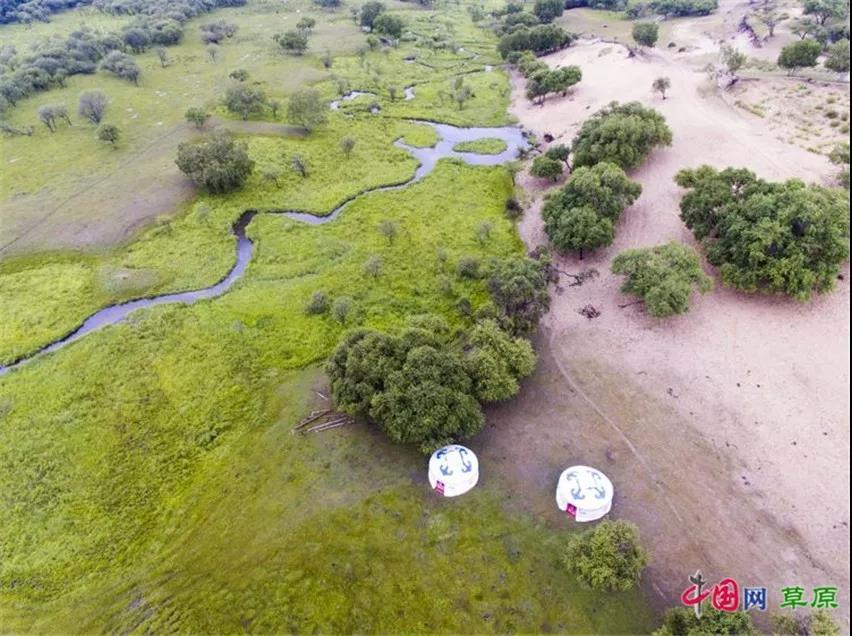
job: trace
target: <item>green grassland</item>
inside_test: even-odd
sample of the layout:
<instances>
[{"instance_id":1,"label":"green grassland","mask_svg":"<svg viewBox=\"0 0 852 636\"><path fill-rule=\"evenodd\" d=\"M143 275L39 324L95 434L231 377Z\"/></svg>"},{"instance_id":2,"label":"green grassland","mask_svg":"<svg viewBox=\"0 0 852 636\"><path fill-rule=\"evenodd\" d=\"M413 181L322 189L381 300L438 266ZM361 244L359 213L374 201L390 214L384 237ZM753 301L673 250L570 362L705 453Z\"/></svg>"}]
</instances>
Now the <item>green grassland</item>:
<instances>
[{"instance_id":1,"label":"green grassland","mask_svg":"<svg viewBox=\"0 0 852 636\"><path fill-rule=\"evenodd\" d=\"M337 85L316 59L326 47L342 47L331 72L355 88L376 92L383 111L377 116L360 112L361 100L353 100L309 136L253 134L251 126L239 128L258 167L242 191L220 196L197 194L120 247L86 253L59 251L23 254L0 263L0 362L9 361L68 331L98 307L128 298L211 285L234 263L233 221L248 208L261 211L247 228L255 251L245 275L219 299L151 308L0 376L0 632L458 632L557 631L622 633L647 631L653 619L640 592L602 596L582 588L558 563L561 534L505 505L505 485L484 466L482 486L460 501L441 501L427 489L423 456L390 444L364 423L320 434L292 435L289 429L309 411L325 404L314 391L324 382L319 365L346 329L356 326L396 329L415 313L440 313L456 328L471 324L455 307L465 297L475 308L487 300L484 281L458 278L454 266L463 255L487 261L523 253L523 246L503 207L514 188L504 167L476 167L446 159L416 185L357 197L334 222L314 227L273 213L294 208L323 214L361 191L410 179L416 161L391 143L398 138L421 147L436 143L433 129L405 121L406 117L483 125L507 122L508 84L504 72L472 69L494 60L493 37L473 26L462 6L430 11L389 3L424 35L451 38L464 49L430 49L417 40L360 57L351 53L365 40L346 14L315 11L306 4L251 0L246 7L214 12L241 28L216 66L201 58L197 32L189 26L184 44L168 50L175 64L163 70L143 55L143 86L137 89L102 76L73 78L68 88L43 94L12 111L17 123L30 121L35 104L73 100L81 89L109 83L110 113L126 131L117 151L97 147L83 124L27 139L3 139L3 198L46 191L59 202L93 174L106 178L157 140L158 130L197 134L179 123L186 106L213 98L232 68L243 67L274 96L310 82L331 100ZM309 56L285 57L271 48L272 16L294 23L297 9L319 19ZM316 291L354 302L345 324L303 310ZM471 83L475 96L460 109L443 94L458 74ZM392 102L386 88L390 77L401 86L415 85L416 99ZM303 179L287 168L294 152L307 158L311 175ZM53 19L55 29L70 29L82 15L74 10ZM358 140L349 160L336 151L344 134ZM377 229L382 220L395 222L399 233L390 241ZM110 208L92 209L92 222L110 223ZM21 40L28 34L15 25L0 35ZM364 263L379 258L379 275L365 272ZM50 219L52 232L63 233L63 216ZM493 225L487 241L476 231L484 221ZM50 34L50 24L32 30Z\"/></svg>"},{"instance_id":2,"label":"green grassland","mask_svg":"<svg viewBox=\"0 0 852 636\"><path fill-rule=\"evenodd\" d=\"M476 140L457 144L452 148L456 152L465 152L483 154L498 154L504 151L507 146L503 140L496 138L483 138Z\"/></svg>"}]
</instances>

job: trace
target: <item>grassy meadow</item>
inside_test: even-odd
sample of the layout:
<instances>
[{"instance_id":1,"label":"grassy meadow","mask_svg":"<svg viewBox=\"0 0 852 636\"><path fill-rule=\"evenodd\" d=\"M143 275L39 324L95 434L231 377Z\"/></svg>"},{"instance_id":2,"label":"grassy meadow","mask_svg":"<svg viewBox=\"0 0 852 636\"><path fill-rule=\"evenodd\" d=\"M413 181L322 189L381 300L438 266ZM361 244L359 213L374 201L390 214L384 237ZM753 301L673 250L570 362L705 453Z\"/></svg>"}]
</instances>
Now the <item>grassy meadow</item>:
<instances>
[{"instance_id":1,"label":"grassy meadow","mask_svg":"<svg viewBox=\"0 0 852 636\"><path fill-rule=\"evenodd\" d=\"M209 285L224 277L235 261L232 224L247 208L260 211L247 228L255 250L247 272L225 295L204 302L152 307L0 377L0 632L529 632L562 631L609 633L647 631L654 620L640 591L602 596L585 589L565 572L558 559L564 536L505 503L505 483L484 466L481 486L459 501L435 498L425 480L425 459L411 449L392 445L364 423L319 434L293 435L291 429L308 411L326 406L321 363L346 329L358 326L397 329L413 314L440 313L456 328L472 320L456 308L462 298L476 308L488 299L483 281L459 278L455 266L463 255L487 261L523 253L523 246L503 207L514 191L507 169L443 160L425 179L406 188L358 196L334 222L314 227L273 213L296 209L322 215L363 190L409 180L417 164L394 140L424 147L435 143L434 131L407 118L486 126L507 123L508 81L502 69L483 70L497 61L492 36L473 25L462 5L431 11L388 1L416 34L395 48L355 54L366 38L343 8L331 14L306 4L252 0L243 8L220 10L189 23L183 44L168 49L172 64L161 70L152 52L138 56L144 74L139 88L102 75L73 77L66 88L30 97L11 112L13 124L32 123L38 103L75 102L80 90L102 87L111 98L106 120L120 125L124 137L115 151L96 143L90 127L77 120L52 135L42 125L31 138L0 139L2 244L54 209L39 226L60 238L72 220L120 225L115 208L75 205L75 193L97 180L116 197L132 185L172 171L176 141L199 133L182 123L186 107L206 103L226 127L230 116L216 103L231 70L244 67L269 95L283 99L299 86L313 85L331 101L341 83L378 95L345 103L310 135L259 134L270 113L238 129L258 166L243 189L224 196L191 192L175 209L152 210L141 230L84 251L52 247L0 257L0 364L16 359L69 331L100 307L120 300ZM0 27L0 40L23 47L39 37L72 29L83 20L103 29L118 28L125 19L83 10L64 13L47 25ZM270 36L308 13L318 19L308 55L290 58L276 51ZM214 64L204 57L196 24L217 19L233 21L240 29ZM317 291L353 302L345 322L304 312L307 301ZM461 109L445 95L457 75L471 84L474 96ZM304 179L288 168L295 152L308 159L309 175ZM415 99L390 99L389 85L414 86ZM357 139L351 158L338 152L343 135ZM457 46L433 50L422 43L438 37ZM377 227L386 220L399 229L391 241ZM335 58L329 71L318 60L327 48ZM379 116L365 111L371 100L381 103Z\"/></svg>"}]
</instances>

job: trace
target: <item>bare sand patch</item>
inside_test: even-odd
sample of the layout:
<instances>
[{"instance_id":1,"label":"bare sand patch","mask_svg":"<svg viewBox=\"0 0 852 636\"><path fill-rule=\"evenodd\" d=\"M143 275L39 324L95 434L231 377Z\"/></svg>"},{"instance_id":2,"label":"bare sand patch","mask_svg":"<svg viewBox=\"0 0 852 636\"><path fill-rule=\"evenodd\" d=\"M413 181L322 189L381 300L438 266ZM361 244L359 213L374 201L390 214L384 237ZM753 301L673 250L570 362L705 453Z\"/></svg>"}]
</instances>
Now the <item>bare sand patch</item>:
<instances>
[{"instance_id":1,"label":"bare sand patch","mask_svg":"<svg viewBox=\"0 0 852 636\"><path fill-rule=\"evenodd\" d=\"M609 272L612 257L625 248L655 245L671 240L694 243L677 214L682 192L672 180L677 170L702 164L744 166L769 179L797 178L828 184L836 171L826 158L780 140L762 120L730 105L706 85L706 76L663 53L629 59L621 46L587 41L545 59L551 65L580 64L585 76L573 94L535 107L523 99L522 79L516 77L512 110L526 128L569 142L584 119L612 100L637 100L660 110L675 133L672 147L656 151L633 177L642 183L643 195L619 222L615 244L584 259L561 258L559 267L570 272L593 266L602 276L579 287L567 287L555 296L552 310L545 320L555 372L549 392L568 393L571 403L581 399L592 412L565 425L565 435L577 435L583 446L568 453L565 460L606 455L605 448L619 442L631 468L615 476L625 517L636 518L651 543L657 564L652 574L654 588L674 605L690 568L700 567L721 577L727 573L769 587L777 608L782 585L835 585L842 589L842 613L848 629L849 539L849 305L848 265L836 291L805 304L720 289L694 300L688 315L660 322L645 315L640 304L620 308L634 299L619 293L620 280ZM539 213L543 183L526 176L522 181L535 198L520 227L528 246L545 242ZM651 82L660 75L672 78L672 90L667 101L651 93ZM602 313L591 321L577 312L590 303ZM677 539L678 533L692 535L688 543Z\"/></svg>"}]
</instances>

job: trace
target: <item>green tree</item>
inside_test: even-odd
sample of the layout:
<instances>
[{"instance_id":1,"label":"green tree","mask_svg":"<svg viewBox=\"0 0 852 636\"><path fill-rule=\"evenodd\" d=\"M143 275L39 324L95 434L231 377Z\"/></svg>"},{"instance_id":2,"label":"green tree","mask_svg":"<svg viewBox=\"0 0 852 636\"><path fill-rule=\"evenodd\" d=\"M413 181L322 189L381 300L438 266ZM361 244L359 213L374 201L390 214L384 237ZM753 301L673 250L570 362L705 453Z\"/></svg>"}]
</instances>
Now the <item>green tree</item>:
<instances>
[{"instance_id":1,"label":"green tree","mask_svg":"<svg viewBox=\"0 0 852 636\"><path fill-rule=\"evenodd\" d=\"M667 92L671 86L671 82L670 78L666 77L660 77L655 79L652 85L652 89L660 94L665 101L667 96Z\"/></svg>"},{"instance_id":2,"label":"green tree","mask_svg":"<svg viewBox=\"0 0 852 636\"><path fill-rule=\"evenodd\" d=\"M313 293L305 307L305 313L308 315L318 315L327 313L330 307L330 303L327 295L323 291L318 291Z\"/></svg>"},{"instance_id":3,"label":"green tree","mask_svg":"<svg viewBox=\"0 0 852 636\"><path fill-rule=\"evenodd\" d=\"M549 278L549 263L527 258L513 258L497 262L487 278L487 285L492 301L499 312L501 325L512 335L526 335L532 333L537 328L539 320L548 311L550 304L550 298L547 287Z\"/></svg>"},{"instance_id":4,"label":"green tree","mask_svg":"<svg viewBox=\"0 0 852 636\"><path fill-rule=\"evenodd\" d=\"M395 39L399 39L402 35L405 23L400 17L386 13L382 13L375 18L372 25L372 32L384 34Z\"/></svg>"},{"instance_id":5,"label":"green tree","mask_svg":"<svg viewBox=\"0 0 852 636\"><path fill-rule=\"evenodd\" d=\"M316 26L316 20L309 16L304 16L297 22L296 27L299 31L305 34L310 33L312 29Z\"/></svg>"},{"instance_id":6,"label":"green tree","mask_svg":"<svg viewBox=\"0 0 852 636\"><path fill-rule=\"evenodd\" d=\"M385 390L373 398L369 414L394 442L416 444L425 454L447 443L474 435L482 429L485 421L480 406L472 394L472 384L458 356L449 351L424 344L408 350L401 368L387 377Z\"/></svg>"},{"instance_id":7,"label":"green tree","mask_svg":"<svg viewBox=\"0 0 852 636\"><path fill-rule=\"evenodd\" d=\"M779 636L839 636L841 632L839 627L828 612L824 609L808 614L791 614L785 613L772 615L772 634Z\"/></svg>"},{"instance_id":8,"label":"green tree","mask_svg":"<svg viewBox=\"0 0 852 636\"><path fill-rule=\"evenodd\" d=\"M617 255L612 264L612 273L628 276L620 288L623 293L637 295L644 303L646 312L653 317L662 318L688 312L690 295L696 286L702 294L712 289L712 279L703 272L697 253L692 248L676 243L669 243L661 246L627 250Z\"/></svg>"},{"instance_id":9,"label":"green tree","mask_svg":"<svg viewBox=\"0 0 852 636\"><path fill-rule=\"evenodd\" d=\"M385 7L383 3L372 0L367 2L361 7L360 14L360 23L362 27L372 28L374 21L379 15L385 11Z\"/></svg>"},{"instance_id":10,"label":"green tree","mask_svg":"<svg viewBox=\"0 0 852 636\"><path fill-rule=\"evenodd\" d=\"M302 89L292 94L289 98L287 108L287 116L288 120L300 126L310 132L318 126L324 124L327 120L326 107L323 103L317 90L313 89Z\"/></svg>"},{"instance_id":11,"label":"green tree","mask_svg":"<svg viewBox=\"0 0 852 636\"><path fill-rule=\"evenodd\" d=\"M640 184L629 179L623 170L613 163L602 162L592 166L584 166L577 168L562 188L548 198L543 209L543 216L546 217L559 211L578 207L589 206L600 215L616 221L624 210L635 202L642 192L642 188Z\"/></svg>"},{"instance_id":12,"label":"green tree","mask_svg":"<svg viewBox=\"0 0 852 636\"><path fill-rule=\"evenodd\" d=\"M557 160L550 158L546 154L537 156L533 161L530 172L534 177L550 179L555 182L562 176L564 168L564 164Z\"/></svg>"},{"instance_id":13,"label":"green tree","mask_svg":"<svg viewBox=\"0 0 852 636\"><path fill-rule=\"evenodd\" d=\"M640 544L639 531L634 524L620 520L616 521L604 520L592 529L569 536L562 560L565 567L584 583L594 589L605 591L625 591L633 588L639 579L642 571L648 562L647 553Z\"/></svg>"},{"instance_id":14,"label":"green tree","mask_svg":"<svg viewBox=\"0 0 852 636\"><path fill-rule=\"evenodd\" d=\"M229 87L226 91L224 101L226 108L231 112L240 116L243 120L247 120L250 116L262 113L266 104L266 95L261 89L240 83Z\"/></svg>"},{"instance_id":15,"label":"green tree","mask_svg":"<svg viewBox=\"0 0 852 636\"><path fill-rule=\"evenodd\" d=\"M557 216L553 216L546 220L545 229L553 245L561 252L578 252L581 260L586 252L610 245L614 239L614 229L612 220L600 215L590 206L581 206L567 210Z\"/></svg>"},{"instance_id":16,"label":"green tree","mask_svg":"<svg viewBox=\"0 0 852 636\"><path fill-rule=\"evenodd\" d=\"M788 45L783 48L778 59L778 65L783 68L788 69L791 73L800 68L816 66L819 56L822 51L822 44L813 40L803 40Z\"/></svg>"},{"instance_id":17,"label":"green tree","mask_svg":"<svg viewBox=\"0 0 852 636\"><path fill-rule=\"evenodd\" d=\"M739 611L731 613L717 610L711 607L706 607L699 619L691 608L679 607L667 610L661 627L652 634L656 636L759 636L760 632L756 628L749 613L744 611Z\"/></svg>"},{"instance_id":18,"label":"green tree","mask_svg":"<svg viewBox=\"0 0 852 636\"><path fill-rule=\"evenodd\" d=\"M304 54L308 47L308 38L304 31L297 30L290 30L282 34L276 34L273 38L284 51L298 55Z\"/></svg>"},{"instance_id":19,"label":"green tree","mask_svg":"<svg viewBox=\"0 0 852 636\"><path fill-rule=\"evenodd\" d=\"M847 0L805 0L804 5L804 14L816 16L815 17L820 25L825 25L828 20L833 19L845 19L849 14L849 5Z\"/></svg>"},{"instance_id":20,"label":"green tree","mask_svg":"<svg viewBox=\"0 0 852 636\"><path fill-rule=\"evenodd\" d=\"M672 134L663 117L655 110L644 107L637 102L622 104L613 101L609 106L603 109L584 122L572 144L575 166L593 165L603 161L611 162L626 170L638 168L650 152L657 146L669 146L672 141Z\"/></svg>"},{"instance_id":21,"label":"green tree","mask_svg":"<svg viewBox=\"0 0 852 636\"><path fill-rule=\"evenodd\" d=\"M659 34L659 28L657 24L653 22L638 22L633 25L632 32L632 36L635 42L641 46L653 47L657 42Z\"/></svg>"},{"instance_id":22,"label":"green tree","mask_svg":"<svg viewBox=\"0 0 852 636\"><path fill-rule=\"evenodd\" d=\"M741 69L747 60L747 56L735 48L727 44L723 44L721 48L722 61L729 73L734 74Z\"/></svg>"},{"instance_id":23,"label":"green tree","mask_svg":"<svg viewBox=\"0 0 852 636\"><path fill-rule=\"evenodd\" d=\"M97 136L99 140L111 144L114 148L120 136L120 132L118 127L112 124L102 124L97 131Z\"/></svg>"},{"instance_id":24,"label":"green tree","mask_svg":"<svg viewBox=\"0 0 852 636\"><path fill-rule=\"evenodd\" d=\"M805 184L797 180L775 183L764 181L748 170L730 168L719 171L707 165L694 170L683 170L675 177L678 184L690 190L681 201L681 217L705 248L709 262L719 268L722 280L727 285L748 292L783 293L800 300L808 300L814 292L820 293L833 289L840 265L849 257L849 197L846 191Z\"/></svg>"},{"instance_id":25,"label":"green tree","mask_svg":"<svg viewBox=\"0 0 852 636\"><path fill-rule=\"evenodd\" d=\"M536 0L534 4L532 12L538 18L541 23L550 23L556 18L562 15L565 5L563 0Z\"/></svg>"},{"instance_id":26,"label":"green tree","mask_svg":"<svg viewBox=\"0 0 852 636\"><path fill-rule=\"evenodd\" d=\"M563 144L556 144L549 147L545 154L548 158L559 161L567 164L570 156L571 150L569 145Z\"/></svg>"},{"instance_id":27,"label":"green tree","mask_svg":"<svg viewBox=\"0 0 852 636\"><path fill-rule=\"evenodd\" d=\"M340 148L345 157L348 158L350 157L357 143L356 139L350 136L346 136L341 139L340 144Z\"/></svg>"},{"instance_id":28,"label":"green tree","mask_svg":"<svg viewBox=\"0 0 852 636\"><path fill-rule=\"evenodd\" d=\"M843 39L828 46L827 57L824 63L826 68L837 73L848 73L850 70L850 39Z\"/></svg>"},{"instance_id":29,"label":"green tree","mask_svg":"<svg viewBox=\"0 0 852 636\"><path fill-rule=\"evenodd\" d=\"M187 122L193 124L199 130L203 129L206 123L210 117L210 113L203 108L197 107L190 107L185 113L185 118Z\"/></svg>"},{"instance_id":30,"label":"green tree","mask_svg":"<svg viewBox=\"0 0 852 636\"><path fill-rule=\"evenodd\" d=\"M474 396L482 403L509 399L518 393L520 379L529 375L534 370L536 358L530 342L522 338L514 338L504 332L495 320L486 320L477 324L470 333L468 347L464 360L467 371L472 380Z\"/></svg>"},{"instance_id":31,"label":"green tree","mask_svg":"<svg viewBox=\"0 0 852 636\"><path fill-rule=\"evenodd\" d=\"M188 175L196 184L214 193L227 192L241 187L253 170L254 162L249 158L246 143L236 143L231 136L225 133L214 133L200 140L181 143L178 148L177 164L181 171Z\"/></svg>"}]
</instances>

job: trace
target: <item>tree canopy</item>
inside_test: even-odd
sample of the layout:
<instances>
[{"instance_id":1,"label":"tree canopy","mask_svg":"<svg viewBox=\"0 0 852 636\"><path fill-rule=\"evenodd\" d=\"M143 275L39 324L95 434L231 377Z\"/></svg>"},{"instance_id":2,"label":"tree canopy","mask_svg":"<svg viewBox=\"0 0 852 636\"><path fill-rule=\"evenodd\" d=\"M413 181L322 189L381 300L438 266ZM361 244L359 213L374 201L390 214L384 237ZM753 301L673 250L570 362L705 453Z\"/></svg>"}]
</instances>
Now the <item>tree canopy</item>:
<instances>
[{"instance_id":1,"label":"tree canopy","mask_svg":"<svg viewBox=\"0 0 852 636\"><path fill-rule=\"evenodd\" d=\"M653 633L653 636L713 635L718 636L757 636L761 633L754 625L750 614L746 611L724 612L711 607L706 607L699 619L691 608L680 607L667 610L661 627Z\"/></svg>"},{"instance_id":2,"label":"tree canopy","mask_svg":"<svg viewBox=\"0 0 852 636\"><path fill-rule=\"evenodd\" d=\"M549 262L527 258L515 258L501 261L494 266L487 280L487 286L493 301L500 314L499 318L502 326L510 333L516 335L526 335L532 333L536 328L540 319L549 308L550 299L547 288L549 276Z\"/></svg>"},{"instance_id":3,"label":"tree canopy","mask_svg":"<svg viewBox=\"0 0 852 636\"><path fill-rule=\"evenodd\" d=\"M176 162L181 171L188 175L196 184L214 193L223 193L239 188L253 171L254 163L248 156L246 143L237 143L228 133L215 133L196 141L183 142L179 146Z\"/></svg>"},{"instance_id":4,"label":"tree canopy","mask_svg":"<svg viewBox=\"0 0 852 636\"><path fill-rule=\"evenodd\" d=\"M657 24L653 22L638 22L633 25L632 32L632 36L635 42L641 46L653 47L657 42L659 34L659 28Z\"/></svg>"},{"instance_id":5,"label":"tree canopy","mask_svg":"<svg viewBox=\"0 0 852 636\"><path fill-rule=\"evenodd\" d=\"M361 328L347 333L333 352L326 365L336 406L345 411L370 417L394 442L415 444L424 452L431 452L436 447L474 435L481 430L484 420L480 403L509 398L517 392L519 379L532 371L536 358L529 343L505 334L495 322L487 321L477 325L460 343L451 340L449 327L443 319L433 316L413 317L406 329L396 335Z\"/></svg>"},{"instance_id":6,"label":"tree canopy","mask_svg":"<svg viewBox=\"0 0 852 636\"><path fill-rule=\"evenodd\" d=\"M536 0L534 4L532 12L538 19L542 23L547 23L551 22L556 18L562 15L565 5L563 0Z\"/></svg>"},{"instance_id":7,"label":"tree canopy","mask_svg":"<svg viewBox=\"0 0 852 636\"><path fill-rule=\"evenodd\" d=\"M613 163L626 170L638 168L654 147L671 145L672 134L662 115L653 109L646 108L636 101L624 104L613 102L584 122L572 145L574 152L574 165L579 166L593 165L603 161Z\"/></svg>"},{"instance_id":8,"label":"tree canopy","mask_svg":"<svg viewBox=\"0 0 852 636\"><path fill-rule=\"evenodd\" d=\"M748 170L728 168L721 171L705 165L697 169L680 171L676 178L678 184L690 190L681 202L681 218L703 244L710 263L718 267L725 284L747 292L784 293L799 300L808 300L814 292L820 293L832 290L841 265L849 256L849 200L847 191L829 189L795 180L778 183L764 181Z\"/></svg>"},{"instance_id":9,"label":"tree canopy","mask_svg":"<svg viewBox=\"0 0 852 636\"><path fill-rule=\"evenodd\" d=\"M822 45L818 42L809 39L792 43L784 47L781 52L778 59L778 65L784 68L792 71L799 68L816 66L819 57L822 51Z\"/></svg>"},{"instance_id":10,"label":"tree canopy","mask_svg":"<svg viewBox=\"0 0 852 636\"><path fill-rule=\"evenodd\" d=\"M287 106L287 119L309 131L326 122L327 120L326 108L321 99L318 91L314 89L304 89L295 92L290 96Z\"/></svg>"},{"instance_id":11,"label":"tree canopy","mask_svg":"<svg viewBox=\"0 0 852 636\"><path fill-rule=\"evenodd\" d=\"M559 26L550 24L527 27L521 27L500 38L498 45L498 50L504 59L508 57L510 53L515 52L531 51L538 54L554 51L567 47L575 40L576 36L567 32Z\"/></svg>"},{"instance_id":12,"label":"tree canopy","mask_svg":"<svg viewBox=\"0 0 852 636\"><path fill-rule=\"evenodd\" d=\"M824 64L827 69L839 73L848 73L850 70L850 39L843 39L828 46L827 57Z\"/></svg>"},{"instance_id":13,"label":"tree canopy","mask_svg":"<svg viewBox=\"0 0 852 636\"><path fill-rule=\"evenodd\" d=\"M576 169L562 189L548 197L542 209L542 217L545 222L545 231L555 247L562 252L578 251L582 255L586 251L610 245L614 238L614 225L623 211L641 195L641 186L628 178L622 169L613 163L601 162L591 167L585 166Z\"/></svg>"},{"instance_id":14,"label":"tree canopy","mask_svg":"<svg viewBox=\"0 0 852 636\"><path fill-rule=\"evenodd\" d=\"M648 554L640 544L638 528L634 524L624 521L603 520L593 528L584 532L569 535L563 557L563 564L584 583L594 589L606 591L625 591L633 588L639 579L641 572L648 562Z\"/></svg>"},{"instance_id":15,"label":"tree canopy","mask_svg":"<svg viewBox=\"0 0 852 636\"><path fill-rule=\"evenodd\" d=\"M620 288L623 293L634 294L644 301L646 311L649 315L659 318L686 313L693 288L697 288L702 294L712 289L712 279L703 272L698 255L693 248L676 243L669 243L661 246L627 250L617 255L612 264L613 273L628 276Z\"/></svg>"},{"instance_id":16,"label":"tree canopy","mask_svg":"<svg viewBox=\"0 0 852 636\"><path fill-rule=\"evenodd\" d=\"M266 104L266 95L261 89L247 85L243 83L230 86L226 91L224 102L227 109L233 113L238 114L243 120L247 120L251 115L262 113Z\"/></svg>"}]
</instances>

